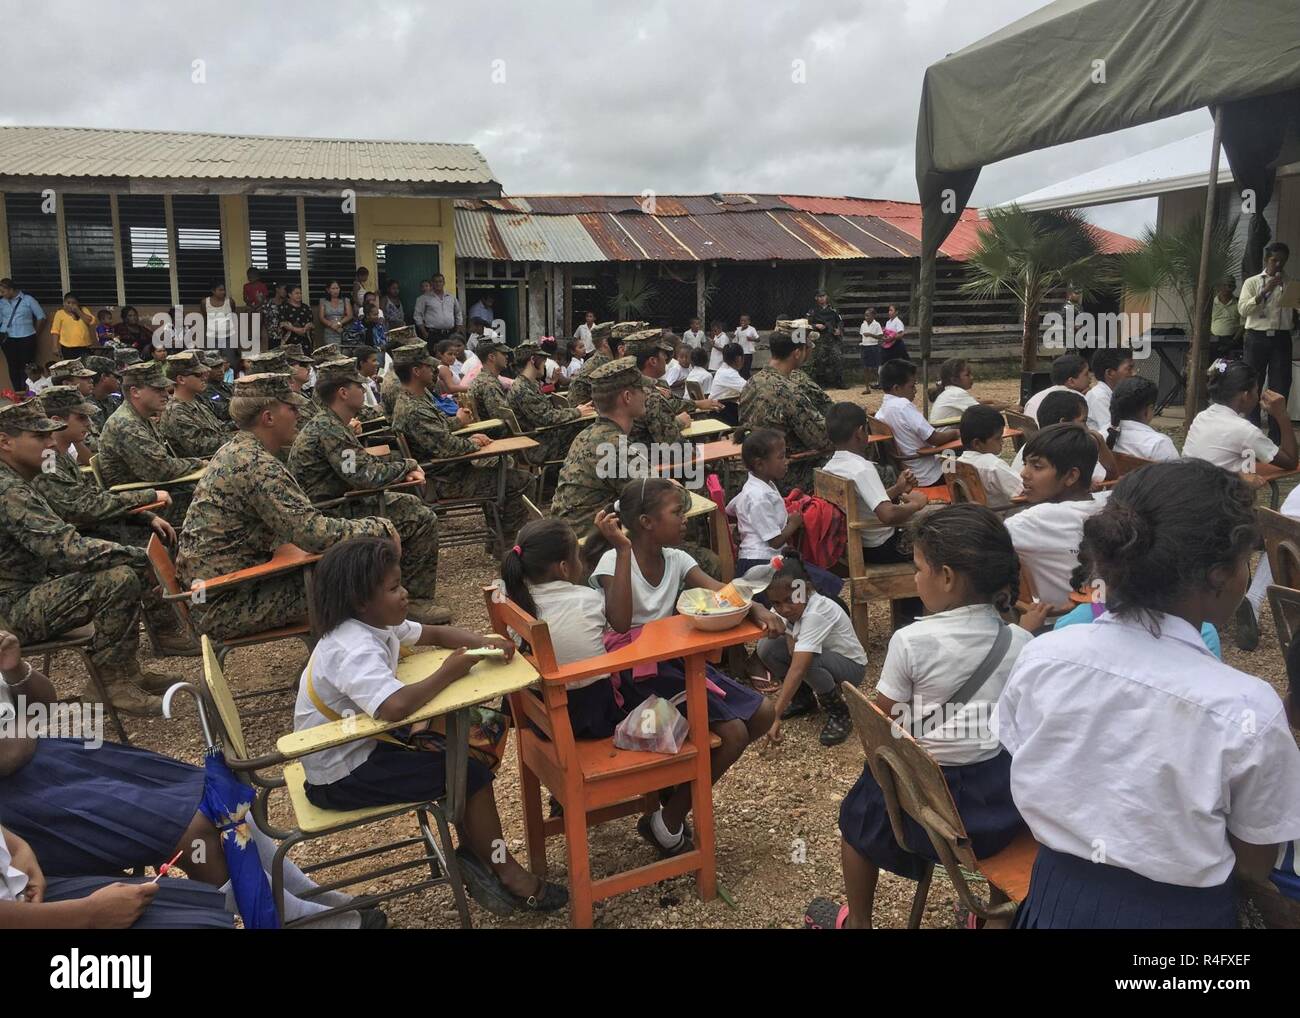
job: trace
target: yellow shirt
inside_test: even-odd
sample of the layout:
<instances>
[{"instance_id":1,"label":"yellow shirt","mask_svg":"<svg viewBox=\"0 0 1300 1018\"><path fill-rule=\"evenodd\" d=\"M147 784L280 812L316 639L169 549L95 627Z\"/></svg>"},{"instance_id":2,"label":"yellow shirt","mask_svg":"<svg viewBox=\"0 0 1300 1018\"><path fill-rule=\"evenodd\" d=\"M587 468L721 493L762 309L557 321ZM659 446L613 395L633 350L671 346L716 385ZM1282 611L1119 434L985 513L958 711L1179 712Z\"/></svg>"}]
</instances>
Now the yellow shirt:
<instances>
[{"instance_id":1,"label":"yellow shirt","mask_svg":"<svg viewBox=\"0 0 1300 1018\"><path fill-rule=\"evenodd\" d=\"M86 348L95 346L95 322L84 309L81 317L74 317L61 307L53 316L51 327L51 333L62 347Z\"/></svg>"}]
</instances>

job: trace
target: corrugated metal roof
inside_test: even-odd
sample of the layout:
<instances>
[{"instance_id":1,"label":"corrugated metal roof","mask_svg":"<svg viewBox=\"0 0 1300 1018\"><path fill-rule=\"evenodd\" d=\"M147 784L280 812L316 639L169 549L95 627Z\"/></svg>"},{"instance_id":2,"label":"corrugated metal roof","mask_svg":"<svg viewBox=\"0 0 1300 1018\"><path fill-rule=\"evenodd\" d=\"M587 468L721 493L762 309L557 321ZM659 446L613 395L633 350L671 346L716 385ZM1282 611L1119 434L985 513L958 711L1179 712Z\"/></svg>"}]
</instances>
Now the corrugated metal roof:
<instances>
[{"instance_id":1,"label":"corrugated metal roof","mask_svg":"<svg viewBox=\"0 0 1300 1018\"><path fill-rule=\"evenodd\" d=\"M861 224L861 216L857 218L830 214L811 214L815 220L825 228L856 248L867 257L876 258L895 258L901 256L901 252L865 230Z\"/></svg>"},{"instance_id":2,"label":"corrugated metal roof","mask_svg":"<svg viewBox=\"0 0 1300 1018\"><path fill-rule=\"evenodd\" d=\"M47 127L0 127L0 175L51 177L122 177L164 179L230 179L283 180L358 183L458 184L499 186L481 153L471 144L266 137L195 133Z\"/></svg>"},{"instance_id":3,"label":"corrugated metal roof","mask_svg":"<svg viewBox=\"0 0 1300 1018\"><path fill-rule=\"evenodd\" d=\"M568 263L604 261L609 259L576 216L532 216L522 213L504 213L456 208L454 218L457 256L479 259Z\"/></svg>"}]
</instances>

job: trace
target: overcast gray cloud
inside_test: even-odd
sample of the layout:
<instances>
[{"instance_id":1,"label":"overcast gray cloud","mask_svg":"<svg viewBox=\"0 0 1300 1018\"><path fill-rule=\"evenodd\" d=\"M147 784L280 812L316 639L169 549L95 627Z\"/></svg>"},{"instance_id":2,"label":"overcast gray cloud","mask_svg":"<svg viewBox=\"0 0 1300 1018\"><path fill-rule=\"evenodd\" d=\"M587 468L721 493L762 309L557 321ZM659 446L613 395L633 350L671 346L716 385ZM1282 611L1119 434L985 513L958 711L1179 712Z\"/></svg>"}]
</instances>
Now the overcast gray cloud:
<instances>
[{"instance_id":1,"label":"overcast gray cloud","mask_svg":"<svg viewBox=\"0 0 1300 1018\"><path fill-rule=\"evenodd\" d=\"M479 146L508 192L710 192L722 190L854 195L915 201L913 149L920 86L925 66L1043 5L1037 0L806 0L797 3L695 0L589 3L570 0L482 3L291 3L106 2L95 0L9 12L3 123L471 142ZM985 169L973 199L980 204L1002 201L1208 127L1209 115L1193 113L1151 126L1028 155ZM1096 213L1095 220L1136 233L1154 205L1143 202ZM205 82L192 82L195 60L204 61ZM70 71L69 49L86 57Z\"/></svg>"}]
</instances>

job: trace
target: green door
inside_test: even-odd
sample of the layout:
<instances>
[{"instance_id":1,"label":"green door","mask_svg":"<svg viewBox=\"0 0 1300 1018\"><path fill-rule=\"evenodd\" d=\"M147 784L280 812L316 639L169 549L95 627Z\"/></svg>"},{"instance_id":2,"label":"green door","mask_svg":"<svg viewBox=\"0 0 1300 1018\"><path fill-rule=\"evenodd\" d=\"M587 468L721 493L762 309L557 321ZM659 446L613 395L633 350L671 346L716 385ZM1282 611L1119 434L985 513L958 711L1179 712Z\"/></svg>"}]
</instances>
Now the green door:
<instances>
[{"instance_id":1,"label":"green door","mask_svg":"<svg viewBox=\"0 0 1300 1018\"><path fill-rule=\"evenodd\" d=\"M429 279L440 271L439 244L387 244L385 249L384 285L388 280L397 279L400 287L400 298L406 314L407 324L412 323L414 305L421 293L420 282Z\"/></svg>"}]
</instances>

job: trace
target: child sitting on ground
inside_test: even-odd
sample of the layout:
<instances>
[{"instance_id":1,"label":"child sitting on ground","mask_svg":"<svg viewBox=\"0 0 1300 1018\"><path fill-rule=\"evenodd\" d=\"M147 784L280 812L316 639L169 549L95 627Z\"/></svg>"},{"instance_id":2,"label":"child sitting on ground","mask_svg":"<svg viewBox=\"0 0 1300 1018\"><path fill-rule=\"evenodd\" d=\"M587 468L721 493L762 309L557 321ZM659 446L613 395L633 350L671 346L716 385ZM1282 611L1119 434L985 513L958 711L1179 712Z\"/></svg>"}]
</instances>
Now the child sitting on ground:
<instances>
[{"instance_id":1,"label":"child sitting on ground","mask_svg":"<svg viewBox=\"0 0 1300 1018\"><path fill-rule=\"evenodd\" d=\"M963 504L941 508L917 523L914 546L918 590L929 614L892 635L876 691L875 706L910 733L940 766L976 858L986 858L1007 846L1024 827L1011 797L1010 758L989 726L990 714L1020 652L1032 641L1029 630L1006 624L1000 616L1016 601L1019 566L1007 530L997 515L983 505ZM896 841L881 788L867 766L840 808L841 855L847 905L817 897L807 907L804 922L810 928L871 928L875 889L881 868L916 881L924 874L926 860L939 861L931 842L922 827L904 813L905 846ZM1041 625L1042 610L1022 624Z\"/></svg>"},{"instance_id":2,"label":"child sitting on ground","mask_svg":"<svg viewBox=\"0 0 1300 1018\"><path fill-rule=\"evenodd\" d=\"M766 592L772 609L787 622L786 634L760 639L757 654L775 681L782 683L774 709L777 717L767 735L770 745L781 742L781 721L813 712L819 703L827 716L819 737L820 744L830 747L844 742L853 728L839 685L844 681L859 686L868 658L842 605L814 590L810 569L793 551L779 557L780 566Z\"/></svg>"},{"instance_id":3,"label":"child sitting on ground","mask_svg":"<svg viewBox=\"0 0 1300 1018\"><path fill-rule=\"evenodd\" d=\"M355 538L330 547L315 568L314 617L320 638L301 677L293 724L296 732L350 715L369 716L388 723L406 718L470 671L478 659L466 655L467 648L498 647L510 658L516 650L510 641L497 635L483 636L456 627L422 625L407 618L407 593L401 582L400 553L392 541L376 538ZM303 757L306 796L318 808L345 811L409 802L435 801L446 795L446 754L424 733L426 722L393 733L395 742L377 738L351 742ZM494 914L556 911L568 902L564 886L546 882L523 868L507 851L492 790L493 772L475 758L467 760L466 797L457 856L472 897ZM395 676L401 646L456 647L454 653L423 679L406 685Z\"/></svg>"},{"instance_id":4,"label":"child sitting on ground","mask_svg":"<svg viewBox=\"0 0 1300 1018\"><path fill-rule=\"evenodd\" d=\"M1006 525L1022 565L1032 584L1032 593L1051 606L1065 606L1069 600L1071 575L1078 564L1084 521L1102 507L1106 493L1091 494L1088 479L1096 462L1097 446L1093 435L1081 424L1055 424L1040 431L1024 446L1023 493L1030 507L1007 518Z\"/></svg>"},{"instance_id":5,"label":"child sitting on ground","mask_svg":"<svg viewBox=\"0 0 1300 1018\"><path fill-rule=\"evenodd\" d=\"M977 404L966 409L961 416L960 431L963 450L957 461L971 466L977 471L990 508L1001 509L1009 507L1013 498L1022 494L1023 484L1018 473L999 456L1003 447L1005 422L1001 414L990 407Z\"/></svg>"},{"instance_id":6,"label":"child sitting on ground","mask_svg":"<svg viewBox=\"0 0 1300 1018\"><path fill-rule=\"evenodd\" d=\"M741 541L735 575L742 575L754 567L766 564L788 544L794 543L804 523L801 513L789 513L775 483L786 476L788 469L785 436L775 429L758 429L747 436L742 446L742 457L748 476L742 490L726 507L727 514L736 518ZM804 564L817 591L831 598L837 597L844 586L844 579L811 564Z\"/></svg>"},{"instance_id":7,"label":"child sitting on ground","mask_svg":"<svg viewBox=\"0 0 1300 1018\"><path fill-rule=\"evenodd\" d=\"M630 628L675 615L677 597L683 588L721 589L723 585L703 572L691 556L677 547L685 534L684 489L670 479L650 478L628 482L615 505L615 512L628 534L611 526L602 529L586 549L589 556L602 551L590 581L604 593L606 618L615 632L626 633ZM709 729L722 741L711 753L713 782L717 782L753 741L770 730L774 714L772 704L761 695L710 665L706 674L714 688L707 693ZM681 785L657 811L641 818L636 830L666 858L694 848L684 820L691 806L689 785ZM685 674L681 659L660 661L657 674L635 683L634 692L624 694L633 709L652 693L669 699L685 690ZM780 618L755 602L750 609L750 618L773 636L785 631Z\"/></svg>"}]
</instances>

